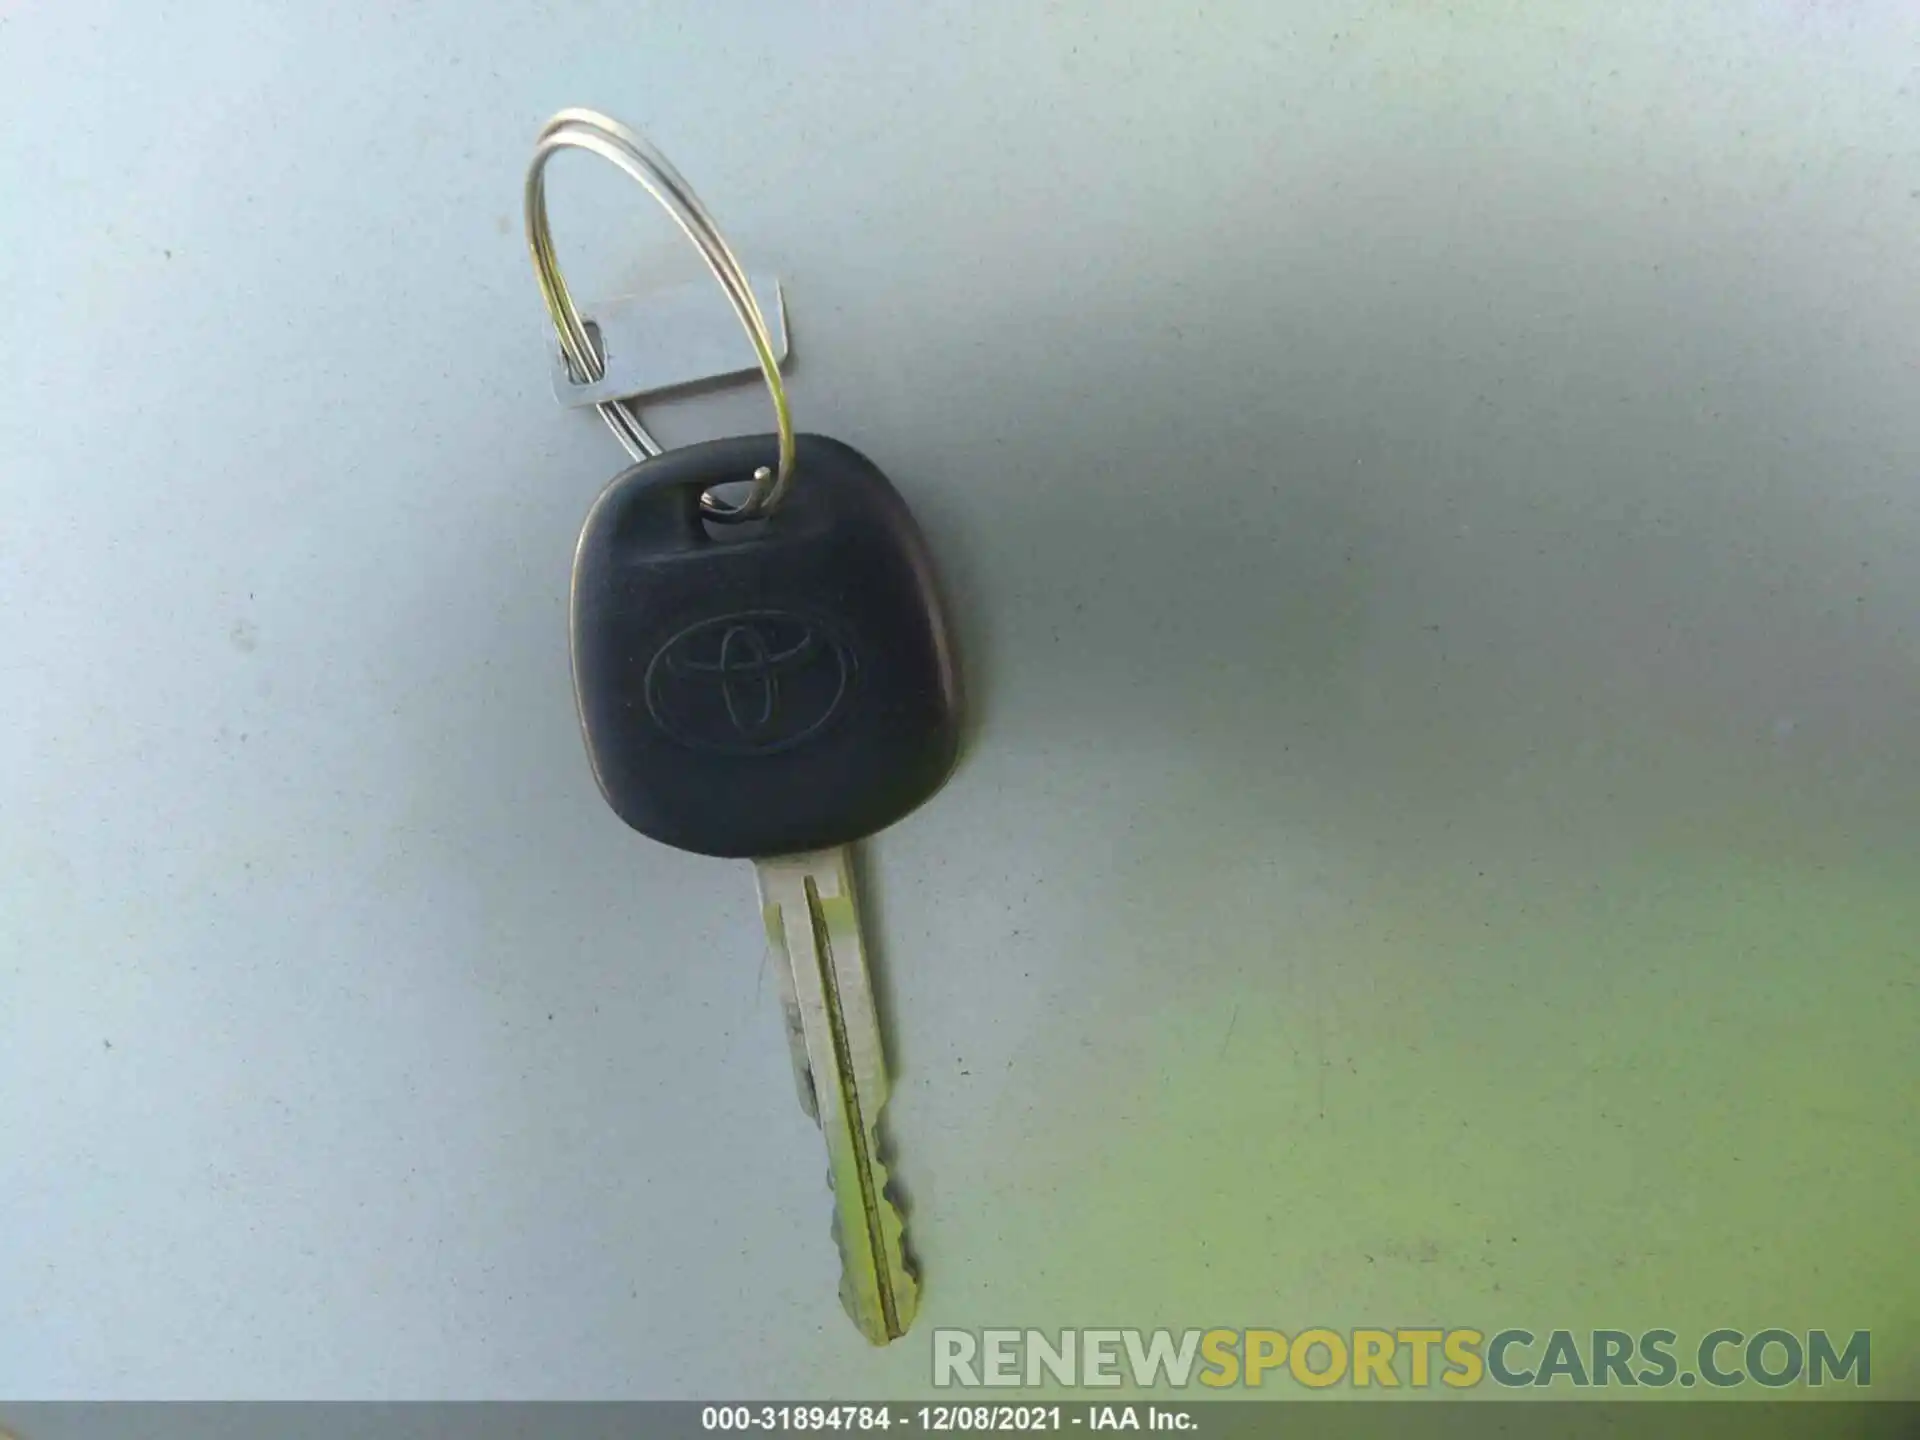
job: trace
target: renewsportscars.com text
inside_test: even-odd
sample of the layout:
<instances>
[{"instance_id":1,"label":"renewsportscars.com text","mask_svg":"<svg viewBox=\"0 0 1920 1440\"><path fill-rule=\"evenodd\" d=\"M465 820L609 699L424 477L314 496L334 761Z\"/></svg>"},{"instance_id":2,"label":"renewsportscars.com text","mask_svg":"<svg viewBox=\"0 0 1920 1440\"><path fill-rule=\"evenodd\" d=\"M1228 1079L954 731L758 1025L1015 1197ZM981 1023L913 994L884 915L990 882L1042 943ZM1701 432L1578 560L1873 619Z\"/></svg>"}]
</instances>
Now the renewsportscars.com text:
<instances>
[{"instance_id":1,"label":"renewsportscars.com text","mask_svg":"<svg viewBox=\"0 0 1920 1440\"><path fill-rule=\"evenodd\" d=\"M1252 1389L1275 1385L1469 1389L1487 1384L1512 1388L1814 1387L1871 1385L1871 1333L1862 1331L1721 1328L1686 1342L1674 1331L1480 1329L1423 1327L1333 1329L1316 1327L1290 1333L1271 1329L934 1330L932 1338L932 1384L939 1388L1073 1387Z\"/></svg>"}]
</instances>

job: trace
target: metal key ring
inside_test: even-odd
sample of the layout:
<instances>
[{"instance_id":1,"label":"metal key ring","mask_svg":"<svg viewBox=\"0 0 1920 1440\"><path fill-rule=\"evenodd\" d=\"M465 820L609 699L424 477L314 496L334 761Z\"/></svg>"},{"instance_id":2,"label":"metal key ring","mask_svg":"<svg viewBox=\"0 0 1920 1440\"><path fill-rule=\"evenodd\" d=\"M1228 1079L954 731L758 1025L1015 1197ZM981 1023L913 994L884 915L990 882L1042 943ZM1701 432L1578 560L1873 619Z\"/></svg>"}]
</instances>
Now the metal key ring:
<instances>
[{"instance_id":1,"label":"metal key ring","mask_svg":"<svg viewBox=\"0 0 1920 1440\"><path fill-rule=\"evenodd\" d=\"M774 404L778 444L776 469L756 468L748 495L738 505L728 505L706 492L699 502L708 519L733 522L762 517L779 504L791 483L795 460L794 426L769 327L740 263L703 205L674 166L635 131L593 110L570 108L555 115L540 131L526 177L524 204L527 235L537 281L574 379L589 383L605 375L605 362L567 288L557 258L546 205L544 172L548 159L560 149L581 149L609 161L638 183L663 206L698 249L747 332ZM646 430L632 401L606 401L595 407L624 448L638 461L662 454L664 447Z\"/></svg>"}]
</instances>

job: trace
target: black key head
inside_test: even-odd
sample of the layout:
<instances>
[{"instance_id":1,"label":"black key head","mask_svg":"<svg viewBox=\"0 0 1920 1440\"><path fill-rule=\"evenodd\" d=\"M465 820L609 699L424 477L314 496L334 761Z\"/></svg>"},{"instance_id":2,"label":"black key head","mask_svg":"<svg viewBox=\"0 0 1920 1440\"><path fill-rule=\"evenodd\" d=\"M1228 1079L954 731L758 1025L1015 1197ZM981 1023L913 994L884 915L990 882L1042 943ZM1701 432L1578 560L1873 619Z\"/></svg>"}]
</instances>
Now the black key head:
<instances>
[{"instance_id":1,"label":"black key head","mask_svg":"<svg viewBox=\"0 0 1920 1440\"><path fill-rule=\"evenodd\" d=\"M800 435L792 488L768 518L709 530L698 509L702 490L776 463L775 437L737 437L671 450L617 476L594 504L578 542L572 592L571 637L576 696L594 775L609 804L633 829L679 849L726 857L766 857L851 843L897 821L938 791L955 764L959 739L957 673L926 547L910 512L889 481L862 454L825 436Z\"/></svg>"}]
</instances>

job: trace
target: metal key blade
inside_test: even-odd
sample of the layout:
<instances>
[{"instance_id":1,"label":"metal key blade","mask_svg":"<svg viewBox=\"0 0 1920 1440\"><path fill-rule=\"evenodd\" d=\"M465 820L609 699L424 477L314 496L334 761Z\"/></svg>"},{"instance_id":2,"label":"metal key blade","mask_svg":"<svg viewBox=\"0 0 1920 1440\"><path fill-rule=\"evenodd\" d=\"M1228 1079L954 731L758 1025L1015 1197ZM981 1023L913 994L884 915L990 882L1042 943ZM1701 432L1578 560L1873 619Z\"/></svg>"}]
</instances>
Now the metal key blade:
<instances>
[{"instance_id":1,"label":"metal key blade","mask_svg":"<svg viewBox=\"0 0 1920 1440\"><path fill-rule=\"evenodd\" d=\"M768 936L785 962L792 989L783 990L803 1104L819 1123L826 1139L835 1207L834 1232L844 1264L840 1298L858 1329L872 1344L883 1345L905 1334L917 1311L918 1287L905 1259L903 1221L887 1191L888 1175L879 1155L878 1126L888 1087L879 1024L864 952L847 848L755 861Z\"/></svg>"}]
</instances>

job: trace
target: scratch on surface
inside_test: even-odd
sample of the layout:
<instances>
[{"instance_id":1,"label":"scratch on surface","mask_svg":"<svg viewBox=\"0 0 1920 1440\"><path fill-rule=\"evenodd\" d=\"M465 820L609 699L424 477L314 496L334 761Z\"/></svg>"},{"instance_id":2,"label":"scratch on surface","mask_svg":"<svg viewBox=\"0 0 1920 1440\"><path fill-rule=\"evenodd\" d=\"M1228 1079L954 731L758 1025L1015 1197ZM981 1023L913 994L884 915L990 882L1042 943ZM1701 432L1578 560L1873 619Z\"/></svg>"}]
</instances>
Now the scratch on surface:
<instances>
[{"instance_id":1,"label":"scratch on surface","mask_svg":"<svg viewBox=\"0 0 1920 1440\"><path fill-rule=\"evenodd\" d=\"M1230 1044L1237 1020L1239 1005L1235 1000L1230 1013L1229 1022L1219 1052L1219 1057L1224 1057Z\"/></svg>"}]
</instances>

